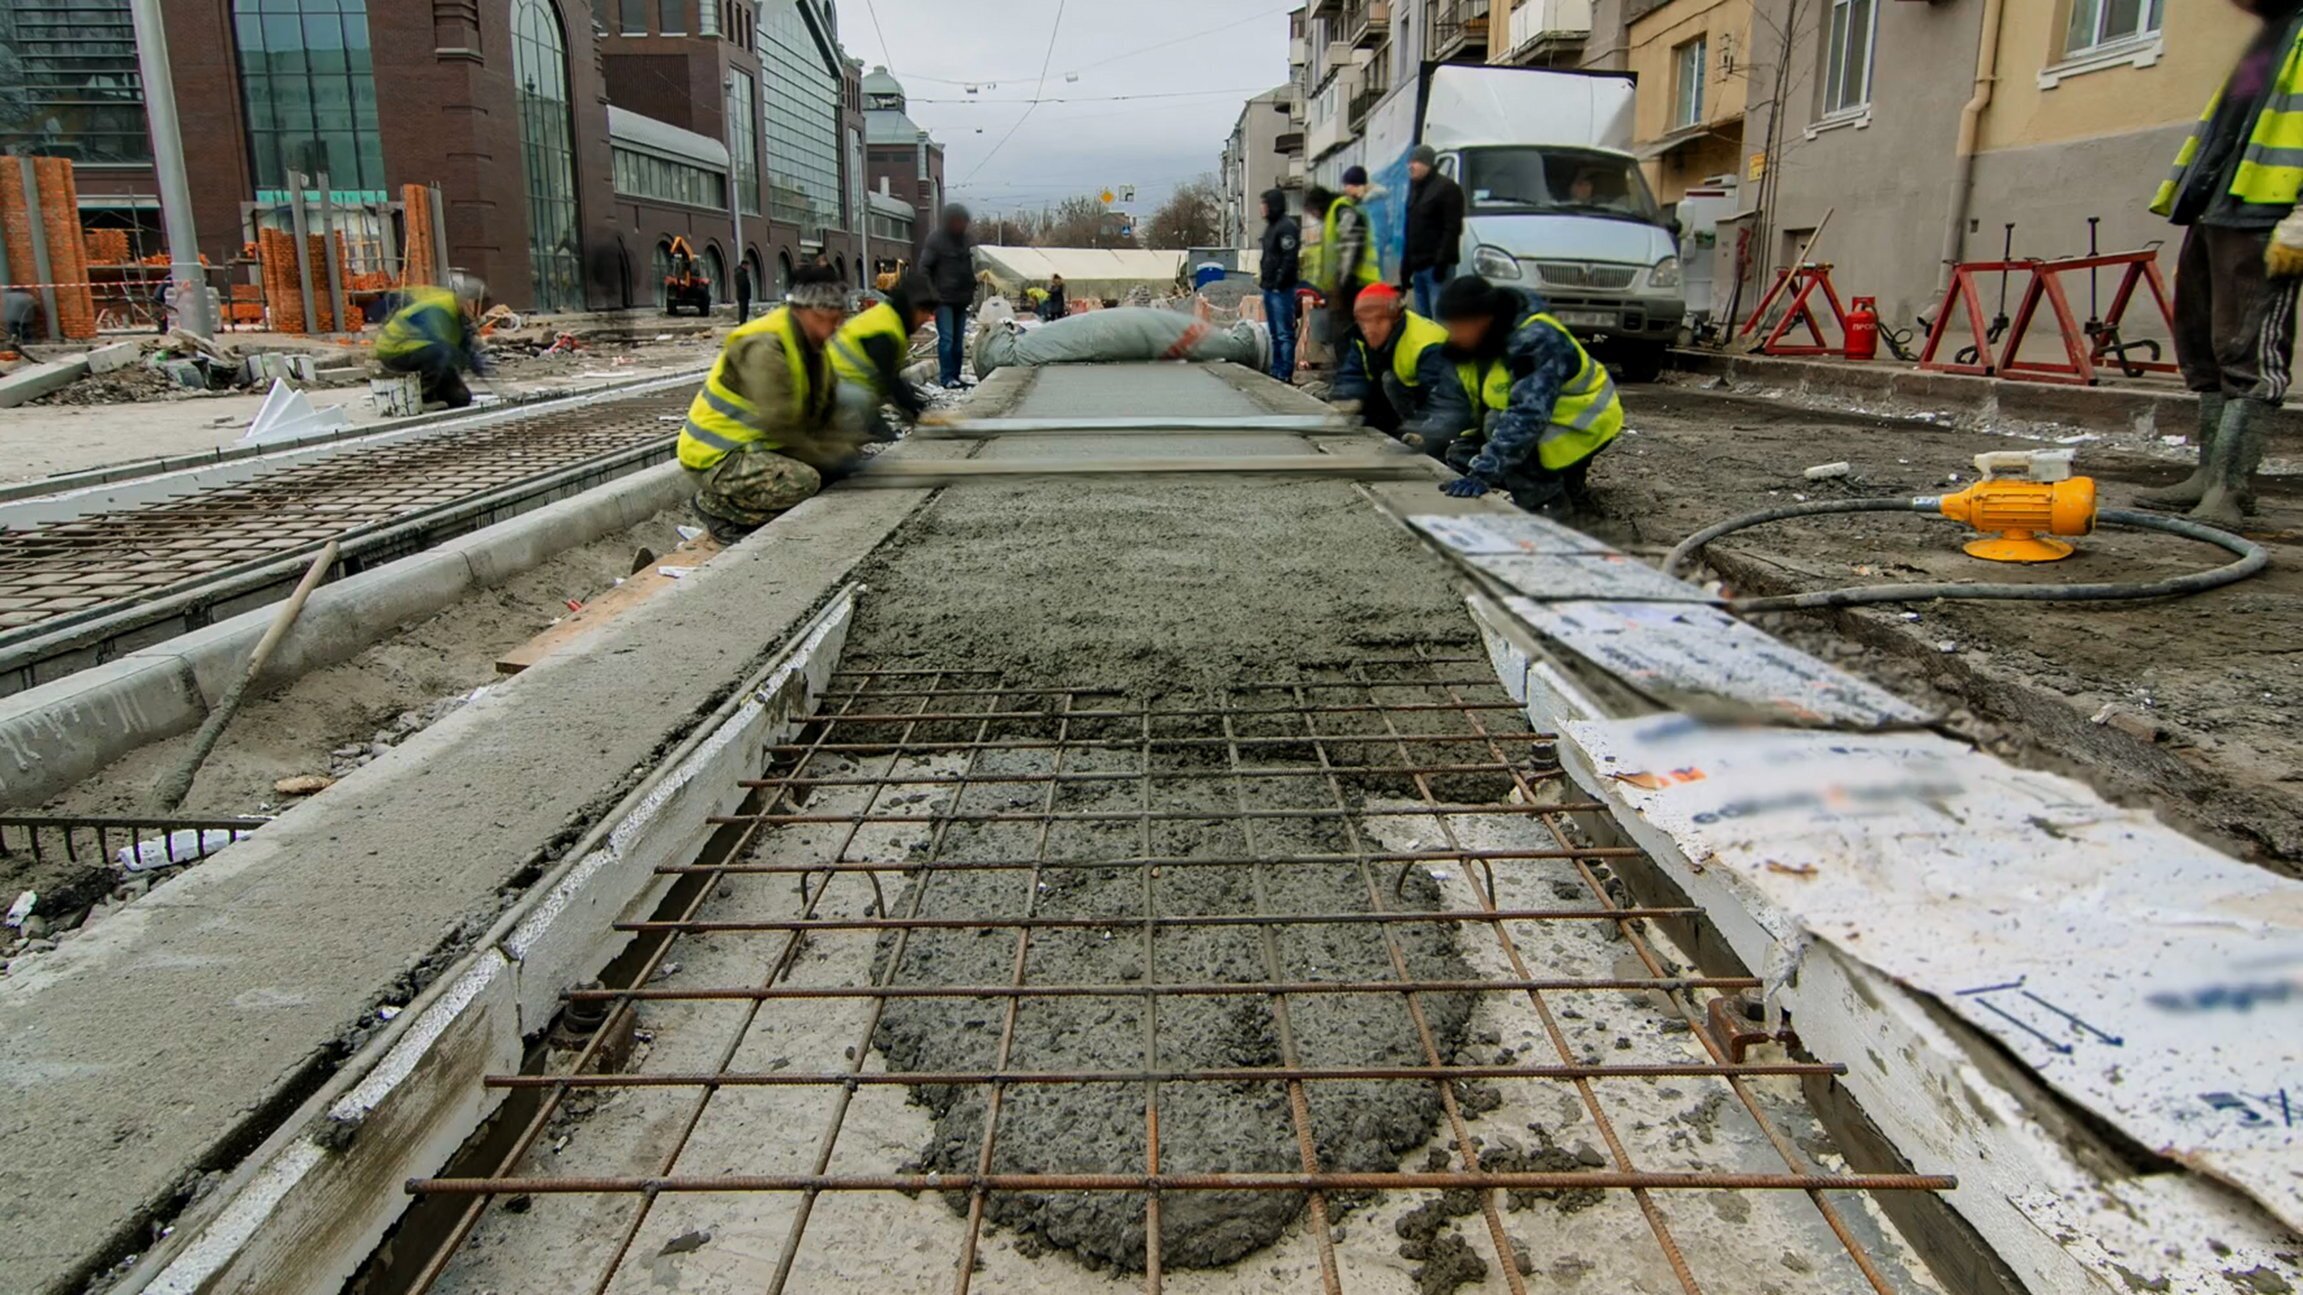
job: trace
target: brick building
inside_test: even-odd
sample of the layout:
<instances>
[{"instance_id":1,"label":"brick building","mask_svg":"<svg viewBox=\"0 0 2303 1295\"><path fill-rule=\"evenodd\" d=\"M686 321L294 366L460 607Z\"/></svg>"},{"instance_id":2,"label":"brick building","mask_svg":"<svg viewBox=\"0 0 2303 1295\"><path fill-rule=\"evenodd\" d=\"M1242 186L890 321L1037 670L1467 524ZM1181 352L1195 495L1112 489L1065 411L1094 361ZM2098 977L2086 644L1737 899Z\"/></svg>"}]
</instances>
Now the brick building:
<instances>
[{"instance_id":1,"label":"brick building","mask_svg":"<svg viewBox=\"0 0 2303 1295\"><path fill-rule=\"evenodd\" d=\"M730 178L743 213L741 263L772 285L818 254L856 283L866 272L857 230L865 221L860 73L840 47L833 0L171 0L165 18L202 253L222 265L261 227L285 228L291 173L327 176L327 196L356 245L387 256L402 230L392 206L405 183L441 186L450 264L484 277L494 298L522 309L610 308L653 301L670 238L685 236L727 285L738 219L729 203ZM24 89L0 94L0 149L73 157L87 223L131 228L154 251L159 220L126 0L10 0L0 7L0 67Z\"/></svg>"},{"instance_id":2,"label":"brick building","mask_svg":"<svg viewBox=\"0 0 2303 1295\"><path fill-rule=\"evenodd\" d=\"M916 239L933 229L944 201L944 148L909 118L906 90L884 67L875 67L863 81L868 157L867 172L872 190L912 207ZM911 257L910 248L900 255Z\"/></svg>"}]
</instances>

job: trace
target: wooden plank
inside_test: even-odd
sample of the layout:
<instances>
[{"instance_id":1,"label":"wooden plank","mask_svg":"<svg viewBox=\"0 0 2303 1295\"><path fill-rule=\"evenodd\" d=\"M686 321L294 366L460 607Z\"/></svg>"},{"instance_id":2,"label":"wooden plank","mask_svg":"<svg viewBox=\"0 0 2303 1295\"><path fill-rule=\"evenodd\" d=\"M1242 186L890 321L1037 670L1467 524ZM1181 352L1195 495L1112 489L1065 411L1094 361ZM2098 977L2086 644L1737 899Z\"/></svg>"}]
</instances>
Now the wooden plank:
<instances>
[{"instance_id":1,"label":"wooden plank","mask_svg":"<svg viewBox=\"0 0 2303 1295\"><path fill-rule=\"evenodd\" d=\"M683 572L694 570L725 550L707 534L681 543L675 549L601 594L495 662L498 674L517 675L557 651L592 635L611 622L676 584L681 577L665 574L666 569Z\"/></svg>"},{"instance_id":2,"label":"wooden plank","mask_svg":"<svg viewBox=\"0 0 2303 1295\"><path fill-rule=\"evenodd\" d=\"M1160 458L980 459L911 463L880 460L842 484L855 486L915 488L950 484L965 480L1055 476L1209 475L1339 477L1350 479L1428 478L1436 476L1436 465L1427 456L1403 454L1383 458L1302 454L1298 455L1166 457Z\"/></svg>"}]
</instances>

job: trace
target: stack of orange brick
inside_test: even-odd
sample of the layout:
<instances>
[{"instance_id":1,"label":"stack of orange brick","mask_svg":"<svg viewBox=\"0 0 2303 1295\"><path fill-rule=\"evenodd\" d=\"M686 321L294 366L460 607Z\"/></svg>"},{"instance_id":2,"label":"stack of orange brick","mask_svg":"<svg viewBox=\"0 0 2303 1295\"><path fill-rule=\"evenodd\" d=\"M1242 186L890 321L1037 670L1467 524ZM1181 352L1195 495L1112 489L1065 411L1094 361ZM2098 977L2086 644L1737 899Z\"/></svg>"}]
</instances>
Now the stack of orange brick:
<instances>
[{"instance_id":1,"label":"stack of orange brick","mask_svg":"<svg viewBox=\"0 0 2303 1295\"><path fill-rule=\"evenodd\" d=\"M326 259L331 246L335 254L340 282L349 280L342 233L333 233L324 241L319 234L307 235L307 258L312 279L313 308L318 317L313 326L305 320L302 287L292 233L264 229L259 236L259 259L264 291L273 330L287 333L338 332L329 289ZM359 329L364 321L356 308L347 308L344 330Z\"/></svg>"},{"instance_id":2,"label":"stack of orange brick","mask_svg":"<svg viewBox=\"0 0 2303 1295\"><path fill-rule=\"evenodd\" d=\"M402 196L405 253L402 280L403 285L436 284L442 282L436 261L434 231L431 215L430 192L426 185L403 185Z\"/></svg>"},{"instance_id":3,"label":"stack of orange brick","mask_svg":"<svg viewBox=\"0 0 2303 1295\"><path fill-rule=\"evenodd\" d=\"M97 335L96 312L87 269L88 259L82 237L72 162L59 158L0 157L0 237L5 239L9 267L17 285L37 289L31 222L36 217L45 242L49 266L48 286L53 286L59 330L68 338L91 339ZM39 209L36 215L26 209L23 167L31 167L38 187Z\"/></svg>"},{"instance_id":4,"label":"stack of orange brick","mask_svg":"<svg viewBox=\"0 0 2303 1295\"><path fill-rule=\"evenodd\" d=\"M130 264L131 256L127 231L115 229L85 229L84 234L84 252L87 262L92 265L117 266Z\"/></svg>"}]
</instances>

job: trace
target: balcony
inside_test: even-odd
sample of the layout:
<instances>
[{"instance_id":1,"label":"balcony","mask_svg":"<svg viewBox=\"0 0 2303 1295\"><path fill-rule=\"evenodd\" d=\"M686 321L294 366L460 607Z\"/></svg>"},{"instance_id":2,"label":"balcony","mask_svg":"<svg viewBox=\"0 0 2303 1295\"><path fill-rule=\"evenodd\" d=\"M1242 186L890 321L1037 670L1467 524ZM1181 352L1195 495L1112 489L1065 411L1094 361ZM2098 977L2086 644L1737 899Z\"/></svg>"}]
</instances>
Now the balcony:
<instances>
[{"instance_id":1,"label":"balcony","mask_svg":"<svg viewBox=\"0 0 2303 1295\"><path fill-rule=\"evenodd\" d=\"M1519 0L1511 15L1506 36L1508 52L1498 61L1520 66L1548 66L1576 62L1592 30L1593 0Z\"/></svg>"},{"instance_id":2,"label":"balcony","mask_svg":"<svg viewBox=\"0 0 2303 1295\"><path fill-rule=\"evenodd\" d=\"M1346 0L1309 0L1305 10L1305 16L1307 20L1339 15L1345 7Z\"/></svg>"},{"instance_id":3,"label":"balcony","mask_svg":"<svg viewBox=\"0 0 2303 1295\"><path fill-rule=\"evenodd\" d=\"M1490 0L1442 0L1431 33L1431 45L1426 57L1431 61L1483 63L1487 60Z\"/></svg>"},{"instance_id":4,"label":"balcony","mask_svg":"<svg viewBox=\"0 0 2303 1295\"><path fill-rule=\"evenodd\" d=\"M1372 63L1361 68L1356 82L1350 87L1347 103L1348 107L1347 116L1352 130L1356 133L1364 123L1368 114L1389 89L1386 67L1381 63Z\"/></svg>"},{"instance_id":5,"label":"balcony","mask_svg":"<svg viewBox=\"0 0 2303 1295\"><path fill-rule=\"evenodd\" d=\"M1305 148L1306 140L1305 131L1293 130L1276 136L1273 145L1273 151L1283 155L1300 155Z\"/></svg>"},{"instance_id":6,"label":"balcony","mask_svg":"<svg viewBox=\"0 0 2303 1295\"><path fill-rule=\"evenodd\" d=\"M1310 56L1308 42L1301 35L1290 39L1289 50L1289 61L1291 68L1300 68L1307 64Z\"/></svg>"},{"instance_id":7,"label":"balcony","mask_svg":"<svg viewBox=\"0 0 2303 1295\"><path fill-rule=\"evenodd\" d=\"M1388 41L1391 31L1391 0L1347 0L1342 29L1349 43L1357 49L1375 49Z\"/></svg>"}]
</instances>

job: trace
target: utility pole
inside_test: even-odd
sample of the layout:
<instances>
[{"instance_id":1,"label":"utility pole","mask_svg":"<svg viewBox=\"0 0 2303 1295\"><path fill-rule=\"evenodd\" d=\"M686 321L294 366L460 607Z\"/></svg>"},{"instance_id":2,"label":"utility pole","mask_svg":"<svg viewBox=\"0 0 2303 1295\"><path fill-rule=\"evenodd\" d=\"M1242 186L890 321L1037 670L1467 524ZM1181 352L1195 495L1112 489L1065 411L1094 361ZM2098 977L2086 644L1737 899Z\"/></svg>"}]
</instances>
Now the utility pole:
<instances>
[{"instance_id":1,"label":"utility pole","mask_svg":"<svg viewBox=\"0 0 2303 1295\"><path fill-rule=\"evenodd\" d=\"M737 279L746 272L740 185L742 169L737 152L736 88L740 74L730 71L723 82L726 123L725 132L729 159L727 182L734 241L731 247L729 281L721 287L731 301L740 299L733 289ZM707 3L704 10L709 13L713 7Z\"/></svg>"},{"instance_id":2,"label":"utility pole","mask_svg":"<svg viewBox=\"0 0 2303 1295\"><path fill-rule=\"evenodd\" d=\"M190 196L160 0L131 0L131 11L156 176L161 190L164 226L171 264L170 275L174 285L171 297L184 328L201 337L212 336L215 327L208 288L200 268Z\"/></svg>"}]
</instances>

